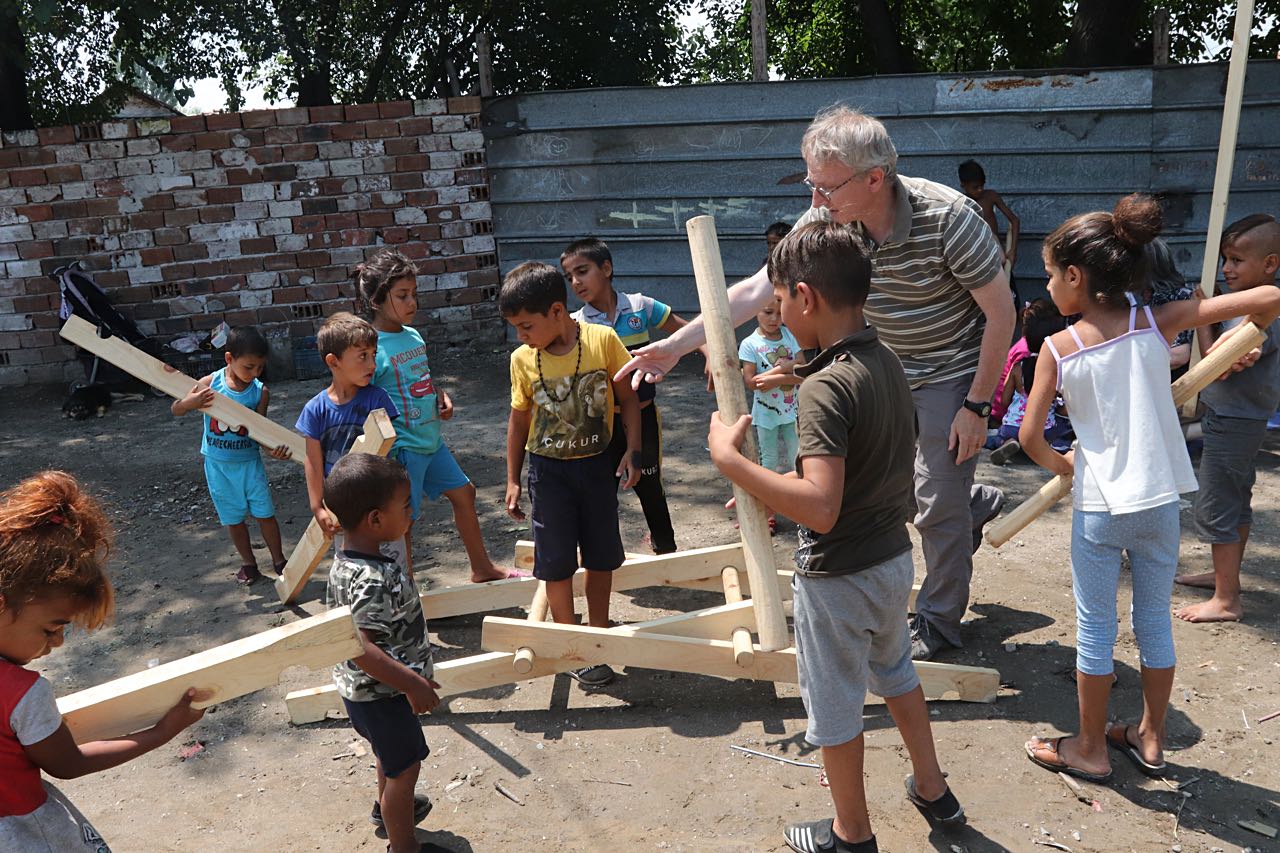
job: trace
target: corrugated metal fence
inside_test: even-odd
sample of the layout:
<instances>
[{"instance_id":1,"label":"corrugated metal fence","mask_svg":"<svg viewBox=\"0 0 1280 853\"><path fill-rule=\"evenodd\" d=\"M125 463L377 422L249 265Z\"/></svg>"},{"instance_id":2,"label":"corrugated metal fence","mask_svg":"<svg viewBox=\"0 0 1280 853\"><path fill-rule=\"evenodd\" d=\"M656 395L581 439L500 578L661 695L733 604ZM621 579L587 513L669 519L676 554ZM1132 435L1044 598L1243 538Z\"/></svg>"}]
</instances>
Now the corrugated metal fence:
<instances>
[{"instance_id":1,"label":"corrugated metal fence","mask_svg":"<svg viewBox=\"0 0 1280 853\"><path fill-rule=\"evenodd\" d=\"M1029 75L913 76L539 93L491 99L483 110L495 229L503 272L529 258L555 263L565 243L592 234L607 240L613 252L619 290L643 290L683 311L697 311L684 221L702 213L715 214L727 273L731 281L758 270L766 254L763 230L775 220L793 221L808 206L798 142L816 111L841 101L884 119L900 154L900 172L957 186L956 165L971 156L984 165L990 187L1000 191L1023 223L1016 274L1026 295L1042 291L1039 240L1066 218L1082 211L1111 208L1118 197L1135 189L1159 193L1166 205L1166 233L1183 273L1198 279L1216 159L1226 64ZM1255 212L1280 212L1280 62L1260 61L1249 64L1227 221Z\"/></svg>"}]
</instances>

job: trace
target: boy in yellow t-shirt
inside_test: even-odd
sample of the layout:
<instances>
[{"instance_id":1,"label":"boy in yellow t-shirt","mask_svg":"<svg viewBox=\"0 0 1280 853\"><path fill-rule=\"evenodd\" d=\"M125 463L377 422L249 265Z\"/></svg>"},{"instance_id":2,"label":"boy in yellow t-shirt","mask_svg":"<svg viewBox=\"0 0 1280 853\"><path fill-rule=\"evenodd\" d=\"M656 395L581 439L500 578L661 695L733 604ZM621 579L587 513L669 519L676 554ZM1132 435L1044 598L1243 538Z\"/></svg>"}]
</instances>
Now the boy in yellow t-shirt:
<instances>
[{"instance_id":1,"label":"boy in yellow t-shirt","mask_svg":"<svg viewBox=\"0 0 1280 853\"><path fill-rule=\"evenodd\" d=\"M498 300L500 310L524 344L511 354L511 412L508 425L506 509L515 520L526 518L520 506L521 477L526 451L530 454L529 484L535 557L534 576L545 583L549 608L554 622L576 624L572 578L578 567L578 551L587 570L585 586L589 626L608 628L612 573L625 559L618 527L616 478L628 489L639 480L641 439L639 401L629 382L611 380L630 357L613 328L576 322L568 313L566 283L560 271L543 263L524 263L506 275ZM616 472L606 451L610 443L616 398L628 447ZM612 668L600 663L568 673L585 686L601 686L613 680Z\"/></svg>"}]
</instances>

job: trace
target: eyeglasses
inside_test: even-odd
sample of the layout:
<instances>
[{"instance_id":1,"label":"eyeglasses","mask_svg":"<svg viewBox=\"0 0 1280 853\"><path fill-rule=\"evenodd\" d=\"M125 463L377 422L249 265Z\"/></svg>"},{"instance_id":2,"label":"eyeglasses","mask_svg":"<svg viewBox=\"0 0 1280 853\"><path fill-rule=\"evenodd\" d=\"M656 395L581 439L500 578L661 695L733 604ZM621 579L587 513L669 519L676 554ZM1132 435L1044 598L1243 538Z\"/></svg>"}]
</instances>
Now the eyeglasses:
<instances>
[{"instance_id":1,"label":"eyeglasses","mask_svg":"<svg viewBox=\"0 0 1280 853\"><path fill-rule=\"evenodd\" d=\"M825 189L816 185L807 177L803 181L804 185L812 191L817 193L830 202L832 199L833 194L859 176L856 172L848 178L835 187L830 189Z\"/></svg>"}]
</instances>

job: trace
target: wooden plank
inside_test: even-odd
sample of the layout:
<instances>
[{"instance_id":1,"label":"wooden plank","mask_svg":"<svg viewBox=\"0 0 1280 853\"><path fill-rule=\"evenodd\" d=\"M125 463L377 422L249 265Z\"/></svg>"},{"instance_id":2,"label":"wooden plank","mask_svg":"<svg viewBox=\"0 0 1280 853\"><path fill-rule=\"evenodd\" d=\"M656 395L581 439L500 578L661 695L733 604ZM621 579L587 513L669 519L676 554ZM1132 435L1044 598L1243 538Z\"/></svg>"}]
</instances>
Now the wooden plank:
<instances>
[{"instance_id":1,"label":"wooden plank","mask_svg":"<svg viewBox=\"0 0 1280 853\"><path fill-rule=\"evenodd\" d=\"M1254 12L1254 0L1237 0L1231 57L1229 62L1214 182L1211 198L1201 276L1198 286L1202 295L1212 296L1218 262L1221 233L1225 223L1232 174ZM1193 370L1201 358L1197 332L1193 330L1190 365ZM1183 405L1184 414L1189 418L1196 414L1198 390Z\"/></svg>"},{"instance_id":2,"label":"wooden plank","mask_svg":"<svg viewBox=\"0 0 1280 853\"><path fill-rule=\"evenodd\" d=\"M59 334L66 340L94 354L175 399L183 399L196 384L196 380L167 366L161 361L139 350L118 337L100 338L94 325L74 315L66 321ZM282 445L289 448L292 460L301 465L305 459L305 443L303 437L221 394L215 393L213 402L208 408L196 410L215 418L232 429L244 427L252 439L271 451Z\"/></svg>"},{"instance_id":3,"label":"wooden plank","mask_svg":"<svg viewBox=\"0 0 1280 853\"><path fill-rule=\"evenodd\" d=\"M319 669L363 654L363 647L348 608L344 607L261 633L83 690L60 699L57 705L77 743L122 736L154 725L190 688L212 691L207 698L192 704L201 709L277 684L284 669L297 666Z\"/></svg>"},{"instance_id":4,"label":"wooden plank","mask_svg":"<svg viewBox=\"0 0 1280 853\"><path fill-rule=\"evenodd\" d=\"M750 33L752 64L752 80L756 82L765 82L769 80L767 58L767 17L766 0L751 0L750 7Z\"/></svg>"},{"instance_id":5,"label":"wooden plank","mask_svg":"<svg viewBox=\"0 0 1280 853\"><path fill-rule=\"evenodd\" d=\"M742 379L737 345L727 295L727 289L713 216L697 216L687 221L686 226L706 338L709 366L713 376L719 415L723 423L732 424L748 413L744 383ZM752 600L757 612L760 645L766 652L782 649L788 645L788 633L780 595L774 580L776 574L771 533L767 524L765 507L753 494L735 484L733 489L747 572L753 591ZM758 459L753 430L748 430L743 452L747 458Z\"/></svg>"},{"instance_id":6,"label":"wooden plank","mask_svg":"<svg viewBox=\"0 0 1280 853\"><path fill-rule=\"evenodd\" d=\"M1242 356L1262 343L1266 336L1254 323L1246 321L1235 334L1198 363L1172 385L1171 391L1175 407L1195 398L1199 391L1214 381ZM1072 491L1072 477L1057 475L1011 512L988 527L985 540L994 547L999 548L1060 500Z\"/></svg>"},{"instance_id":7,"label":"wooden plank","mask_svg":"<svg viewBox=\"0 0 1280 853\"><path fill-rule=\"evenodd\" d=\"M534 658L529 672L522 674L515 671L513 653L491 652L436 664L434 679L442 686L437 692L442 698L566 671L577 667L573 662ZM743 624L754 628L754 612L748 601L739 604L721 606L614 628L629 634L656 631L669 635L711 638L724 636L735 625ZM329 711L342 711L342 706L335 687L331 684L291 692L285 697L291 723L299 725L323 720Z\"/></svg>"},{"instance_id":8,"label":"wooden plank","mask_svg":"<svg viewBox=\"0 0 1280 853\"><path fill-rule=\"evenodd\" d=\"M283 572L275 581L275 587L280 600L287 604L294 601L331 547L332 539L326 535L318 522L312 518L302 537L290 555ZM355 439L348 453L363 452L385 457L390 451L397 435L385 410L377 409L370 412L365 421L362 434Z\"/></svg>"},{"instance_id":9,"label":"wooden plank","mask_svg":"<svg viewBox=\"0 0 1280 853\"><path fill-rule=\"evenodd\" d=\"M532 540L518 540L516 544L513 562L513 567L525 571L532 571L534 567L534 546ZM668 556L666 555L657 555L641 554L633 552L624 552L625 561L647 560L657 556ZM579 556L579 566L581 564Z\"/></svg>"},{"instance_id":10,"label":"wooden plank","mask_svg":"<svg viewBox=\"0 0 1280 853\"><path fill-rule=\"evenodd\" d=\"M701 639L643 632L623 633L623 629L600 629L551 623L532 624L522 620L487 617L484 623L481 646L488 651L507 651L524 646L534 649L539 661L546 659L559 660L575 667L607 662L632 667L694 673L729 678L743 677L776 682L796 682L795 648L769 652L757 646L752 664L742 668L734 662L731 642L718 639ZM965 701L994 702L999 689L999 673L994 669L922 662L917 662L917 667L927 698L957 698Z\"/></svg>"}]
</instances>

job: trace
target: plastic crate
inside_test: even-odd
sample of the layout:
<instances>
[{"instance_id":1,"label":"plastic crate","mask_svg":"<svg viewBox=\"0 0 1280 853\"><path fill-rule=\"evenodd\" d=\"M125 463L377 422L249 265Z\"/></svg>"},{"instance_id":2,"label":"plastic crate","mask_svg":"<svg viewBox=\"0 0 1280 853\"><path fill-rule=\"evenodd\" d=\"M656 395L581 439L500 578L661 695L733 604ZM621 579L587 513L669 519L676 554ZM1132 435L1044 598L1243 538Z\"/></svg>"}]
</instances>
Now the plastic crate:
<instances>
[{"instance_id":1,"label":"plastic crate","mask_svg":"<svg viewBox=\"0 0 1280 853\"><path fill-rule=\"evenodd\" d=\"M318 352L315 335L299 339L295 339L292 343L292 351L295 379L304 380L328 377L330 371Z\"/></svg>"}]
</instances>

